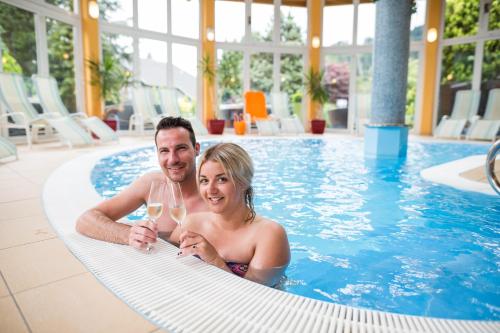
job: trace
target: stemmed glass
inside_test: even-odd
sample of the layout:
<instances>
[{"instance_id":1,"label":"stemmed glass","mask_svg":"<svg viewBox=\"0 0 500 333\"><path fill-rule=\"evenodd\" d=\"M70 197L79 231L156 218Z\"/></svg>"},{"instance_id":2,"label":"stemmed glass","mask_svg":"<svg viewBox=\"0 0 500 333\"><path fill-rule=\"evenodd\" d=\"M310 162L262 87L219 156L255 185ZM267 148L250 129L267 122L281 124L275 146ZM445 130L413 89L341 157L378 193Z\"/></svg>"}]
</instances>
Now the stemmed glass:
<instances>
[{"instance_id":1,"label":"stemmed glass","mask_svg":"<svg viewBox=\"0 0 500 333\"><path fill-rule=\"evenodd\" d=\"M186 215L186 210L183 198L180 184L177 182L168 181L167 185L168 203L169 209L169 213L172 219L181 226L184 219Z\"/></svg>"},{"instance_id":2,"label":"stemmed glass","mask_svg":"<svg viewBox=\"0 0 500 333\"><path fill-rule=\"evenodd\" d=\"M163 209L163 200L165 189L166 182L155 180L151 183L149 195L147 203L147 214L151 222L156 223L156 220L162 215ZM150 252L154 249L153 245L148 243L145 251Z\"/></svg>"}]
</instances>

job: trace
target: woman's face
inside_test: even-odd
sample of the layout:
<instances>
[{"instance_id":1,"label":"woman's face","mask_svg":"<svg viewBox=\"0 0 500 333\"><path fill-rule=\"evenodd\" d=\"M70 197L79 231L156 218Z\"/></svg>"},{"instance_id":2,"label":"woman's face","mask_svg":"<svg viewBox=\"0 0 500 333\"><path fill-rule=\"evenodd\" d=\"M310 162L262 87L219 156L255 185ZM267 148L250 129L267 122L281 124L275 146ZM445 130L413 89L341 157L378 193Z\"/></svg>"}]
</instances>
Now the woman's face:
<instances>
[{"instance_id":1,"label":"woman's face","mask_svg":"<svg viewBox=\"0 0 500 333\"><path fill-rule=\"evenodd\" d=\"M199 188L201 196L207 204L211 212L218 213L222 213L232 211L241 205L244 205L244 190L239 186L234 184L229 177L220 163L209 160L201 166L199 178Z\"/></svg>"}]
</instances>

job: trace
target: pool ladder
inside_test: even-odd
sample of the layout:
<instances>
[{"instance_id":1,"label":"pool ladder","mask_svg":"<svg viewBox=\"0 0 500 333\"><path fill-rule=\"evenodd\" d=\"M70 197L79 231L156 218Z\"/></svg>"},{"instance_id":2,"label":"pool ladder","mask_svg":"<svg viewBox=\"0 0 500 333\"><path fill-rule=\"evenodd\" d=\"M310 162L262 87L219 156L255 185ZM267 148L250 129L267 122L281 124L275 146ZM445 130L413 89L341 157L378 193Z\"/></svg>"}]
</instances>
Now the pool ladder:
<instances>
[{"instance_id":1,"label":"pool ladder","mask_svg":"<svg viewBox=\"0 0 500 333\"><path fill-rule=\"evenodd\" d=\"M500 150L500 140L497 140L492 146L489 150L487 157L486 164L485 169L486 167L486 173L488 181L495 191L500 195L500 182L495 173L495 163L496 157L498 153Z\"/></svg>"}]
</instances>

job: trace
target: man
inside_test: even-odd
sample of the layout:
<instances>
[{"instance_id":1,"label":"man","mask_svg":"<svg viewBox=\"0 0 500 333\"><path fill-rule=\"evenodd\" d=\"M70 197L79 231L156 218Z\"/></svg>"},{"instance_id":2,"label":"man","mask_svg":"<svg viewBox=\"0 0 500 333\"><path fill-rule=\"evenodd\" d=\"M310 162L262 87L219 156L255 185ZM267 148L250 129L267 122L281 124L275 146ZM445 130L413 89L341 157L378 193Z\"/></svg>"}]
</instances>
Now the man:
<instances>
[{"instance_id":1,"label":"man","mask_svg":"<svg viewBox=\"0 0 500 333\"><path fill-rule=\"evenodd\" d=\"M158 233L170 234L177 224L170 218L169 214L164 214L157 220L157 224L147 221L141 221L134 225L128 225L117 221L140 207L147 202L150 187L152 180L165 180L165 176L173 181L181 184L182 192L186 208L188 213L198 212L208 210L197 189L195 157L199 154L200 146L196 141L194 132L190 122L182 118L167 117L158 122L155 138L158 159L162 172L153 172L143 175L135 181L126 189L112 198L104 201L81 215L77 221L76 230L80 233L92 238L120 244L127 244L139 249L145 249L149 243L155 243Z\"/></svg>"}]
</instances>

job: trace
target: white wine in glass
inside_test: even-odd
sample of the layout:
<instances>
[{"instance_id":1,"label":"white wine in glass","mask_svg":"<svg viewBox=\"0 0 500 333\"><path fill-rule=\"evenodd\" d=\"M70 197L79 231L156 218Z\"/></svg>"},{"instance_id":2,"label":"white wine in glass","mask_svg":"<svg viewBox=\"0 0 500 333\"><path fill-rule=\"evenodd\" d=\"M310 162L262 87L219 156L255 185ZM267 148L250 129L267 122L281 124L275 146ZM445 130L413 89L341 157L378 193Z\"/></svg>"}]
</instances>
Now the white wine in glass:
<instances>
[{"instance_id":1,"label":"white wine in glass","mask_svg":"<svg viewBox=\"0 0 500 333\"><path fill-rule=\"evenodd\" d=\"M183 198L180 184L177 182L168 181L167 186L169 213L172 219L181 226L186 214L186 210Z\"/></svg>"},{"instance_id":2,"label":"white wine in glass","mask_svg":"<svg viewBox=\"0 0 500 333\"><path fill-rule=\"evenodd\" d=\"M147 213L150 221L156 224L156 220L161 216L163 209L163 201L166 183L162 181L154 180L151 184L150 191L147 204ZM152 244L147 244L146 251L151 252L154 248Z\"/></svg>"}]
</instances>

